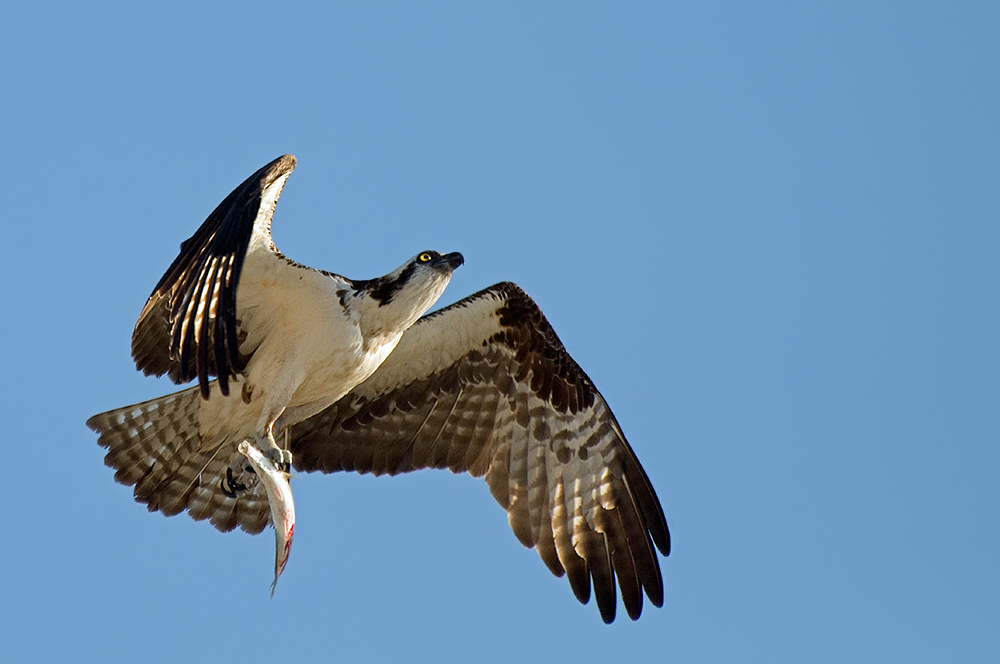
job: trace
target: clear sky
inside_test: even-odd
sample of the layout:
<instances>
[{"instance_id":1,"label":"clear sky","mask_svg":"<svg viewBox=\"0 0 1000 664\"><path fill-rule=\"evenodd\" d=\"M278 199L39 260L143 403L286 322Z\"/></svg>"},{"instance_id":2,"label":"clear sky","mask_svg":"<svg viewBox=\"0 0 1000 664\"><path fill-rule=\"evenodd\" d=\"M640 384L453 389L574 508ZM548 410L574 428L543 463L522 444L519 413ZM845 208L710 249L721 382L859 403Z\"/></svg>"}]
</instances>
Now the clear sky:
<instances>
[{"instance_id":1,"label":"clear sky","mask_svg":"<svg viewBox=\"0 0 1000 664\"><path fill-rule=\"evenodd\" d=\"M994 2L331 3L179 2L16 3L5 8L0 46L0 174L4 192L3 324L6 517L0 538L0 652L4 661L277 661L286 661L996 662L1000 654L1000 5ZM467 257L442 299L443 305L503 279L518 282L537 300L568 348L604 393L661 497L675 549L663 560L666 606L608 626L516 540L484 482L438 470L393 478L313 474L293 480L299 521L290 563L270 600L273 535L220 534L205 523L147 513L113 477L84 419L97 412L173 392L172 384L136 373L129 352L130 333L145 299L184 241L231 189L263 164L288 151L300 160L278 205L273 234L282 252L303 263L362 279L384 274L420 250L461 251Z\"/></svg>"}]
</instances>

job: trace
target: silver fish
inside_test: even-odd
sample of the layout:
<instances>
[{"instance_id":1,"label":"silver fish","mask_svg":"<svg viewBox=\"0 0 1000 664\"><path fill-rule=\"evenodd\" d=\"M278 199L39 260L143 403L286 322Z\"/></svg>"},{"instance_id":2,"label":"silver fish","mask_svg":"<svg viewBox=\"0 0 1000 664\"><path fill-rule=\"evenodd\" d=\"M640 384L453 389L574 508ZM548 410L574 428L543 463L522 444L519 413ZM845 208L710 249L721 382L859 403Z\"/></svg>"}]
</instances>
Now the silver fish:
<instances>
[{"instance_id":1,"label":"silver fish","mask_svg":"<svg viewBox=\"0 0 1000 664\"><path fill-rule=\"evenodd\" d=\"M275 532L276 548L274 578L271 587L272 598L279 577L288 561L295 526L295 509L287 474L281 471L254 446L245 441L239 444L238 451L246 456L254 468L265 489L269 504L272 522Z\"/></svg>"}]
</instances>

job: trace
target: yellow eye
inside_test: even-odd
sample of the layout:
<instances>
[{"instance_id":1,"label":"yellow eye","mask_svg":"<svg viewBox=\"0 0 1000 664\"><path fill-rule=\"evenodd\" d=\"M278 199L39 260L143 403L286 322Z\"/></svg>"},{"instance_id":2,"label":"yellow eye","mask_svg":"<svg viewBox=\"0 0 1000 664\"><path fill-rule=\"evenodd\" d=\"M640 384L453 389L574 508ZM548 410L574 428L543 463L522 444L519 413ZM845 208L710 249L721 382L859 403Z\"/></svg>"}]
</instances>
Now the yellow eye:
<instances>
[{"instance_id":1,"label":"yellow eye","mask_svg":"<svg viewBox=\"0 0 1000 664\"><path fill-rule=\"evenodd\" d=\"M421 262L428 262L433 259L432 258L431 254L426 252L419 254L418 260Z\"/></svg>"}]
</instances>

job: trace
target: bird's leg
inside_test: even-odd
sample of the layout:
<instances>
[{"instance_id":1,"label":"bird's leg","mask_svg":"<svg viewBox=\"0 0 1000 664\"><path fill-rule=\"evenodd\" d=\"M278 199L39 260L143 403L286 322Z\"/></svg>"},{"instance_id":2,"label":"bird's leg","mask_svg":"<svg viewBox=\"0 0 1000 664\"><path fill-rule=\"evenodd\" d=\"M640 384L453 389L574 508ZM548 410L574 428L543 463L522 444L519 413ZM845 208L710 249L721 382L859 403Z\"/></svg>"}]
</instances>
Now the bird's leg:
<instances>
[{"instance_id":1,"label":"bird's leg","mask_svg":"<svg viewBox=\"0 0 1000 664\"><path fill-rule=\"evenodd\" d=\"M255 432L255 441L257 449L261 452L279 469L288 472L292 460L290 450L281 448L274 439L274 430L276 423L285 411L290 395L275 389L270 395L274 402L268 401L263 408ZM282 431L284 426L277 430Z\"/></svg>"},{"instance_id":2,"label":"bird's leg","mask_svg":"<svg viewBox=\"0 0 1000 664\"><path fill-rule=\"evenodd\" d=\"M292 456L290 450L280 447L275 440L273 434L273 423L269 423L263 431L258 431L255 437L258 449L275 464L276 467L287 472L291 466Z\"/></svg>"}]
</instances>

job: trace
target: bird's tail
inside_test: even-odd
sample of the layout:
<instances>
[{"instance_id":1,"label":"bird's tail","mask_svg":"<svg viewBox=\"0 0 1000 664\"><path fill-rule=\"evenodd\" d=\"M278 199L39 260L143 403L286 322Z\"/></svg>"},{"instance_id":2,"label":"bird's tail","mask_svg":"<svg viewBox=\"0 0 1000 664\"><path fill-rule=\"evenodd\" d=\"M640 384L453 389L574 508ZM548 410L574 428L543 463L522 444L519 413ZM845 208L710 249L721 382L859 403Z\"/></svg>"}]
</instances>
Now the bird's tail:
<instances>
[{"instance_id":1,"label":"bird's tail","mask_svg":"<svg viewBox=\"0 0 1000 664\"><path fill-rule=\"evenodd\" d=\"M229 531L238 526L249 533L258 534L270 521L269 508L265 492L259 484L237 492L225 490L230 462L238 453L233 442L205 446L199 433L198 413L201 397L196 387L152 400L95 415L86 424L99 435L98 443L109 450L104 463L115 470L115 480L122 484L134 487L135 501L148 505L148 509L171 516L185 510L196 520L208 519L218 530Z\"/></svg>"}]
</instances>

